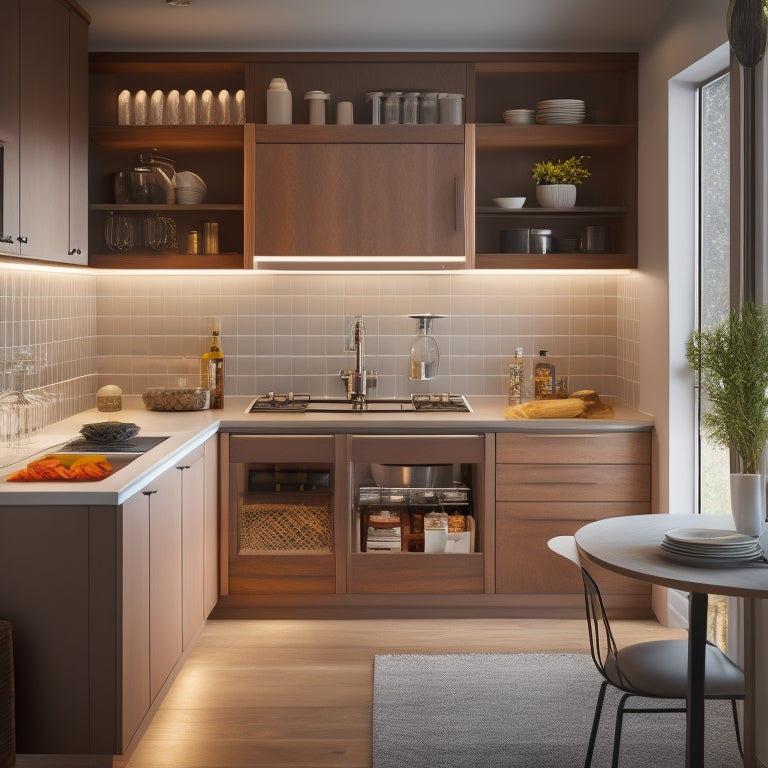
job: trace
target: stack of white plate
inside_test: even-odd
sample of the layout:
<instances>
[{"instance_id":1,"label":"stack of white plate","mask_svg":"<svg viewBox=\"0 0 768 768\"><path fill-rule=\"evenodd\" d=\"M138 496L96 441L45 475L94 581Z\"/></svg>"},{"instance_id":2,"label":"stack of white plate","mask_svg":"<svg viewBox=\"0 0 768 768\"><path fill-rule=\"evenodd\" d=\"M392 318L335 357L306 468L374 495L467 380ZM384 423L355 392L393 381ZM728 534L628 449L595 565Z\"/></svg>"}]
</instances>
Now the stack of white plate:
<instances>
[{"instance_id":1,"label":"stack of white plate","mask_svg":"<svg viewBox=\"0 0 768 768\"><path fill-rule=\"evenodd\" d=\"M510 109L503 112L503 119L505 123L518 125L531 124L535 124L535 110L531 109Z\"/></svg>"},{"instance_id":2,"label":"stack of white plate","mask_svg":"<svg viewBox=\"0 0 768 768\"><path fill-rule=\"evenodd\" d=\"M537 102L536 117L537 124L578 124L583 122L585 118L585 104L583 100L573 99L554 99Z\"/></svg>"},{"instance_id":3,"label":"stack of white plate","mask_svg":"<svg viewBox=\"0 0 768 768\"><path fill-rule=\"evenodd\" d=\"M695 529L676 529L667 531L661 544L661 548L676 559L696 565L718 565L727 566L753 562L766 562L762 549L758 541L752 537L729 530L707 529Z\"/></svg>"}]
</instances>

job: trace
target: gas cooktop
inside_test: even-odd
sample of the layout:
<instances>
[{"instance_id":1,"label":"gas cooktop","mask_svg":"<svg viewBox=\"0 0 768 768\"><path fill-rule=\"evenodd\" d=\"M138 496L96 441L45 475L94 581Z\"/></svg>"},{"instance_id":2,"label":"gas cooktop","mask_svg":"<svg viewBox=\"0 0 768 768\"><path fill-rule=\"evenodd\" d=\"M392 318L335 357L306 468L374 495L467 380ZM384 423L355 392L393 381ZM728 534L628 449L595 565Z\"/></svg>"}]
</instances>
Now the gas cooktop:
<instances>
[{"instance_id":1,"label":"gas cooktop","mask_svg":"<svg viewBox=\"0 0 768 768\"><path fill-rule=\"evenodd\" d=\"M270 393L255 398L246 409L246 413L285 411L299 413L311 412L316 413L380 413L384 412L403 413L446 412L473 412L463 394L417 393L412 395L407 399L368 399L362 409L357 404L345 399L321 398L313 400L309 394L295 393Z\"/></svg>"}]
</instances>

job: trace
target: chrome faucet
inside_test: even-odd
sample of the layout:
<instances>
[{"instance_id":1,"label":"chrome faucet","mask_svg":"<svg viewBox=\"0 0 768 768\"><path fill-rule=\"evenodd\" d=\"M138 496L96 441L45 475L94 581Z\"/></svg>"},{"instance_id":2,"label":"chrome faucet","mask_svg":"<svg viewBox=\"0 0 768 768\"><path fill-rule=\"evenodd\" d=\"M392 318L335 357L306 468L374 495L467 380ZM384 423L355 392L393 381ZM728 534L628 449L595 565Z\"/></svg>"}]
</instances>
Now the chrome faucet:
<instances>
[{"instance_id":1,"label":"chrome faucet","mask_svg":"<svg viewBox=\"0 0 768 768\"><path fill-rule=\"evenodd\" d=\"M355 316L352 321L345 346L345 351L355 351L355 370L340 371L340 378L345 382L347 399L351 401L354 409L365 410L369 386L372 390L377 385L377 371L369 371L365 370L364 355L365 326L362 316Z\"/></svg>"}]
</instances>

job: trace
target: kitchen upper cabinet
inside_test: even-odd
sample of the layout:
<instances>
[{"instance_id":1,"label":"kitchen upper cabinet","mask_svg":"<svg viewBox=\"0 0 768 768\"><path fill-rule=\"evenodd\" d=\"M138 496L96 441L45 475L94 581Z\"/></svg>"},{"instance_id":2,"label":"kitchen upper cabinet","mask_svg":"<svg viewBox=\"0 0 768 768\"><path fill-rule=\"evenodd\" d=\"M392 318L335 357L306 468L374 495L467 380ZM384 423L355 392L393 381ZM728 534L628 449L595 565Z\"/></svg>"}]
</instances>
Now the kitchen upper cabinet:
<instances>
[{"instance_id":1,"label":"kitchen upper cabinet","mask_svg":"<svg viewBox=\"0 0 768 768\"><path fill-rule=\"evenodd\" d=\"M253 175L254 256L257 267L313 266L334 267L333 257L352 257L357 268L366 260L379 265L389 257L407 257L411 265L430 263L435 267L464 266L465 242L464 163L464 126L256 126L252 165Z\"/></svg>"},{"instance_id":2,"label":"kitchen upper cabinet","mask_svg":"<svg viewBox=\"0 0 768 768\"><path fill-rule=\"evenodd\" d=\"M628 53L250 53L193 54L91 53L90 100L90 264L98 267L295 269L386 268L396 264L398 269L624 269L637 267L637 55ZM118 125L117 102L121 90L218 92L221 87L245 92L245 125ZM132 165L138 152L154 148L177 161L177 168L198 172L209 186L205 203L198 205L116 204L111 186L114 173ZM463 124L373 124L371 92L463 94ZM529 168L539 160L562 159L585 154L591 175L578 189L577 205L569 209L538 206ZM104 227L116 215L132 222L154 214L174 219L179 241L159 252L134 241L132 245L108 242ZM505 109L536 108L537 103L555 97L585 101L584 123L508 125L502 120ZM285 78L292 95L292 124L276 125L266 123L266 92L272 78ZM551 229L553 247L549 253L508 253L504 230ZM219 220L221 244L218 254L188 254L186 235L206 220ZM324 124L309 124L306 93L315 89L330 94ZM505 196L527 196L525 207L513 210L494 207L492 199ZM335 125L338 103L351 102L355 124ZM585 234L591 226L603 245L588 244Z\"/></svg>"},{"instance_id":3,"label":"kitchen upper cabinet","mask_svg":"<svg viewBox=\"0 0 768 768\"><path fill-rule=\"evenodd\" d=\"M85 97L87 85L87 20L82 10L61 0L2 0L1 4L9 46L3 45L3 72L0 78L4 107L0 125L0 139L3 145L3 210L0 252L25 258L83 264L87 259L87 235L85 225L85 156L87 149Z\"/></svg>"},{"instance_id":4,"label":"kitchen upper cabinet","mask_svg":"<svg viewBox=\"0 0 768 768\"><path fill-rule=\"evenodd\" d=\"M636 54L573 53L513 53L496 58L489 53L474 64L475 97L474 121L475 169L475 225L474 252L469 259L475 268L632 268L637 266L637 60ZM585 164L592 175L577 187L577 202L573 208L545 208L538 203L530 169L537 161L564 159L574 155L587 157ZM505 109L536 109L539 102L557 97L584 101L585 118L581 123L565 123L562 116L549 117L542 113L533 124L506 124L502 117ZM548 254L533 253L533 248L504 247L504 230L550 229L554 246ZM526 196L523 208L503 209L492 205L493 197ZM586 227L599 228L604 244L595 248L586 242Z\"/></svg>"}]
</instances>

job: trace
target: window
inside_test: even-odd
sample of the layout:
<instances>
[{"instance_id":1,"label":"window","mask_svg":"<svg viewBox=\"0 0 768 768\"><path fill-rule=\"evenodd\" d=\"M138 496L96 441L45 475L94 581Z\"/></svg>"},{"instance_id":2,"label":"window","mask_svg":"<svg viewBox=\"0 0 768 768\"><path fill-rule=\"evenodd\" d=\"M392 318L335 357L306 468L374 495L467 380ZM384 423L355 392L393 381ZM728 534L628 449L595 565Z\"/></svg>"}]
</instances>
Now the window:
<instances>
[{"instance_id":1,"label":"window","mask_svg":"<svg viewBox=\"0 0 768 768\"><path fill-rule=\"evenodd\" d=\"M705 82L697 88L698 120L698 169L697 296L695 326L700 329L715 325L724 319L730 311L730 102L729 94L730 80L727 72ZM701 514L722 514L729 509L730 497L729 483L730 457L728 449L713 444L701 431L701 415L708 404L700 395L697 399L697 472L698 500L697 511ZM708 610L708 639L725 651L728 646L728 624L729 602L726 597L710 595Z\"/></svg>"},{"instance_id":2,"label":"window","mask_svg":"<svg viewBox=\"0 0 768 768\"><path fill-rule=\"evenodd\" d=\"M698 89L698 170L699 174L698 195L698 236L697 317L694 322L697 328L711 327L724 319L730 310L729 260L730 256L730 77L726 72L700 85ZM706 402L697 401L697 416L699 420L697 461L698 479L698 512L702 514L722 514L729 509L729 481L730 467L728 450L712 444L700 430L700 415L706 408Z\"/></svg>"}]
</instances>

